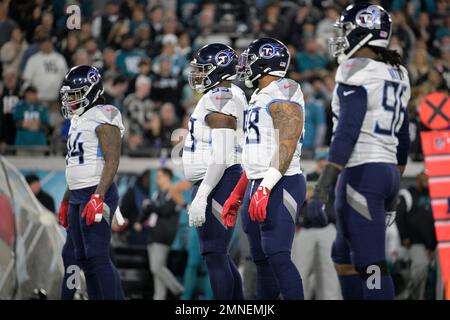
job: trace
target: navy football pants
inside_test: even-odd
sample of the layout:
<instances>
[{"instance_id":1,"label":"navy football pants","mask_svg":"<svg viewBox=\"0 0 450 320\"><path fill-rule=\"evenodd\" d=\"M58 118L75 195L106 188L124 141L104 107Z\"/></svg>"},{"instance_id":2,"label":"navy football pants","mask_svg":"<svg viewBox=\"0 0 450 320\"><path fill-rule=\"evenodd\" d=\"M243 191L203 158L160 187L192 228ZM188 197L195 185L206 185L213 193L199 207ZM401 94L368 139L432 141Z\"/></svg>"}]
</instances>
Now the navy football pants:
<instances>
[{"instance_id":1,"label":"navy football pants","mask_svg":"<svg viewBox=\"0 0 450 320\"><path fill-rule=\"evenodd\" d=\"M70 194L68 219L69 225L67 232L66 242L63 248L62 254L65 267L65 275L62 286L62 299L70 299L70 292L74 292L67 287L67 279L71 276L67 272L67 267L74 262L84 271L89 299L106 299L108 300L124 298L123 290L121 285L119 273L112 263L110 257L111 224L113 216L118 204L118 194L116 186L112 185L105 196L105 203L110 207L110 221L108 222L103 219L100 223L87 226L85 218L81 217L83 211L91 196L96 191L96 186L77 190L71 190Z\"/></svg>"}]
</instances>

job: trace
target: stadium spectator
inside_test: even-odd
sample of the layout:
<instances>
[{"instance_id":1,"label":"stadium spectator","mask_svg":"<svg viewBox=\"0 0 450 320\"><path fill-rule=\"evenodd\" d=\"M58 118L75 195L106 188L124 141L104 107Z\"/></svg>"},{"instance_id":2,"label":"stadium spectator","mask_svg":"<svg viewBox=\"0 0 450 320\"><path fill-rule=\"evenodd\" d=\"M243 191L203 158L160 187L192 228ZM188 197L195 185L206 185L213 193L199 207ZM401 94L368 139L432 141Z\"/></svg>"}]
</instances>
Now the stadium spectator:
<instances>
[{"instance_id":1,"label":"stadium spectator","mask_svg":"<svg viewBox=\"0 0 450 320\"><path fill-rule=\"evenodd\" d=\"M124 112L123 102L126 91L127 93L129 83L127 78L121 75L117 76L105 74L104 91L103 95L105 99L105 103L113 105L118 108L122 112Z\"/></svg>"},{"instance_id":2,"label":"stadium spectator","mask_svg":"<svg viewBox=\"0 0 450 320\"><path fill-rule=\"evenodd\" d=\"M414 46L415 41L416 41L414 33L411 29L406 22L405 15L401 12L392 12L391 14L393 22L392 28L392 32L393 36L396 36L400 44L403 49L403 57L406 61L409 57L408 53Z\"/></svg>"},{"instance_id":3,"label":"stadium spectator","mask_svg":"<svg viewBox=\"0 0 450 320\"><path fill-rule=\"evenodd\" d=\"M62 55L63 55L66 60L67 65L72 66L73 64L72 58L79 46L79 39L77 31L73 31L68 33L67 37L62 41L60 50Z\"/></svg>"},{"instance_id":4,"label":"stadium spectator","mask_svg":"<svg viewBox=\"0 0 450 320\"><path fill-rule=\"evenodd\" d=\"M153 31L154 34L159 34L162 30L163 26L163 22L164 12L162 6L158 5L156 5L151 7L148 11L147 15L150 21Z\"/></svg>"},{"instance_id":5,"label":"stadium spectator","mask_svg":"<svg viewBox=\"0 0 450 320\"><path fill-rule=\"evenodd\" d=\"M158 189L144 206L142 214L133 226L136 232L140 232L143 228L142 224L146 221L145 225L149 226L149 243L147 247L150 266L154 279L154 300L165 300L168 288L177 298L183 293L184 289L183 287L167 267L167 261L171 245L174 240L178 226L179 215L185 204L182 194L177 192L172 187L172 182L173 174L171 170L163 167L158 169L156 179Z\"/></svg>"},{"instance_id":6,"label":"stadium spectator","mask_svg":"<svg viewBox=\"0 0 450 320\"><path fill-rule=\"evenodd\" d=\"M328 4L325 9L325 17L317 24L316 35L317 42L319 46L323 49L327 49L327 41L331 38L337 36L337 30L334 26L339 16L339 10L334 4Z\"/></svg>"},{"instance_id":7,"label":"stadium spectator","mask_svg":"<svg viewBox=\"0 0 450 320\"><path fill-rule=\"evenodd\" d=\"M109 73L114 75L118 73L116 62L116 51L111 47L105 47L103 50L103 69L102 67L101 72L104 76L105 75Z\"/></svg>"},{"instance_id":8,"label":"stadium spectator","mask_svg":"<svg viewBox=\"0 0 450 320\"><path fill-rule=\"evenodd\" d=\"M136 32L136 39L137 47L145 51L146 55L150 57L154 57L157 53L157 49L155 44L152 40L152 33L150 25L148 23L144 23L139 25Z\"/></svg>"},{"instance_id":9,"label":"stadium spectator","mask_svg":"<svg viewBox=\"0 0 450 320\"><path fill-rule=\"evenodd\" d=\"M169 57L162 56L159 60L159 70L153 74L152 79L152 86L151 99L157 103L171 102L178 107L180 103L181 93L181 89L184 84L180 81L180 77L172 73L172 63Z\"/></svg>"},{"instance_id":10,"label":"stadium spectator","mask_svg":"<svg viewBox=\"0 0 450 320\"><path fill-rule=\"evenodd\" d=\"M179 35L178 40L178 44L177 51L184 59L185 63L190 60L190 58L192 54L191 40L190 36L187 32L183 32Z\"/></svg>"},{"instance_id":11,"label":"stadium spectator","mask_svg":"<svg viewBox=\"0 0 450 320\"><path fill-rule=\"evenodd\" d=\"M416 49L412 58L412 61L409 66L410 76L411 82L415 85L419 85L426 81L428 77L430 70L430 59L428 53L425 49Z\"/></svg>"},{"instance_id":12,"label":"stadium spectator","mask_svg":"<svg viewBox=\"0 0 450 320\"><path fill-rule=\"evenodd\" d=\"M138 65L141 59L146 56L143 50L135 48L135 44L134 37L131 33L127 33L121 37L121 49L117 53L116 63L119 71L124 75L130 79L138 73Z\"/></svg>"},{"instance_id":13,"label":"stadium spectator","mask_svg":"<svg viewBox=\"0 0 450 320\"><path fill-rule=\"evenodd\" d=\"M312 159L314 156L315 149L323 146L326 132L326 118L324 109L318 101L314 97L314 90L310 84L306 83L302 87L305 104L305 121L304 128L305 132L303 141L302 152L302 157Z\"/></svg>"},{"instance_id":14,"label":"stadium spectator","mask_svg":"<svg viewBox=\"0 0 450 320\"><path fill-rule=\"evenodd\" d=\"M31 56L27 62L25 68L23 75L23 79L26 85L31 85L37 89L38 95L38 99L43 103L47 104L49 108L49 119L50 125L54 127L58 125L62 120L60 113L59 90L63 79L68 69L67 64L63 56L54 50L51 39L48 35L40 40L39 52Z\"/></svg>"},{"instance_id":15,"label":"stadium spectator","mask_svg":"<svg viewBox=\"0 0 450 320\"><path fill-rule=\"evenodd\" d=\"M21 60L25 52L28 47L28 43L24 40L22 32L19 27L15 27L11 33L11 39L2 46L0 51L0 55L1 61L3 65L3 69L11 68L18 72Z\"/></svg>"},{"instance_id":16,"label":"stadium spectator","mask_svg":"<svg viewBox=\"0 0 450 320\"><path fill-rule=\"evenodd\" d=\"M13 68L6 68L3 72L3 89L0 95L0 149L4 149L8 146L12 147L15 143L16 129L14 118L15 108L19 100L20 92L20 87L16 70Z\"/></svg>"},{"instance_id":17,"label":"stadium spectator","mask_svg":"<svg viewBox=\"0 0 450 320\"><path fill-rule=\"evenodd\" d=\"M138 28L142 25L147 24L147 20L145 14L145 9L144 5L143 5L139 3L135 4L132 10L131 20L130 21L130 32L134 35L138 34L137 33Z\"/></svg>"},{"instance_id":18,"label":"stadium spectator","mask_svg":"<svg viewBox=\"0 0 450 320\"><path fill-rule=\"evenodd\" d=\"M178 39L174 34L167 34L162 37L162 42L161 40L162 45L161 54L154 59L153 70L156 74L160 72L160 59L170 59L171 65L171 71L172 75L176 76L180 75L181 71L186 63L184 56L178 53L176 49L177 49Z\"/></svg>"},{"instance_id":19,"label":"stadium spectator","mask_svg":"<svg viewBox=\"0 0 450 320\"><path fill-rule=\"evenodd\" d=\"M129 89L128 87L128 92L133 92L135 89L136 81L141 75L150 78L151 74L152 62L150 58L149 57L145 57L140 60L140 61L138 65L138 73L130 82Z\"/></svg>"},{"instance_id":20,"label":"stadium spectator","mask_svg":"<svg viewBox=\"0 0 450 320\"><path fill-rule=\"evenodd\" d=\"M134 246L140 246L145 247L146 243L147 245L148 230L145 228L137 232L132 226L137 222L138 222L143 213L143 206L144 200L149 199L151 191L150 176L150 170L145 170L140 174L139 174L136 180L126 191L122 197L120 205L120 209L124 217L128 220L130 228L127 231L128 244Z\"/></svg>"},{"instance_id":21,"label":"stadium spectator","mask_svg":"<svg viewBox=\"0 0 450 320\"><path fill-rule=\"evenodd\" d=\"M286 22L290 20L286 17L281 18L281 9L280 5L278 1L269 1L264 9L264 15L261 22L261 32L266 36L275 38L280 40L284 42L288 36L289 28L288 30L289 24Z\"/></svg>"},{"instance_id":22,"label":"stadium spectator","mask_svg":"<svg viewBox=\"0 0 450 320\"><path fill-rule=\"evenodd\" d=\"M124 115L127 122L127 146L130 151L140 150L143 146L149 148L148 141L144 141L146 136L146 132L150 130L150 121L155 112L155 105L149 98L151 87L151 82L149 78L141 74L136 80L135 91L127 96L124 101L125 110Z\"/></svg>"},{"instance_id":23,"label":"stadium spectator","mask_svg":"<svg viewBox=\"0 0 450 320\"><path fill-rule=\"evenodd\" d=\"M171 139L173 131L180 127L180 123L178 119L174 105L169 102L163 104L160 109L161 129L161 149L171 150L173 143Z\"/></svg>"},{"instance_id":24,"label":"stadium spectator","mask_svg":"<svg viewBox=\"0 0 450 320\"><path fill-rule=\"evenodd\" d=\"M72 57L73 65L73 66L82 65L90 65L92 62L88 53L86 49L82 48L78 48Z\"/></svg>"},{"instance_id":25,"label":"stadium spectator","mask_svg":"<svg viewBox=\"0 0 450 320\"><path fill-rule=\"evenodd\" d=\"M425 291L427 280L428 270L432 261L433 253L437 245L428 186L428 178L424 172L416 175L416 184L406 189L400 190L396 222L403 246L407 248L409 258L411 261L411 268L409 280L403 298L408 299L416 299L423 300L425 297Z\"/></svg>"},{"instance_id":26,"label":"stadium spectator","mask_svg":"<svg viewBox=\"0 0 450 320\"><path fill-rule=\"evenodd\" d=\"M14 21L8 17L8 13L9 1L1 1L0 4L0 47L1 47L7 42L10 40L11 34L14 29L16 25L15 21Z\"/></svg>"},{"instance_id":27,"label":"stadium spectator","mask_svg":"<svg viewBox=\"0 0 450 320\"><path fill-rule=\"evenodd\" d=\"M98 44L97 40L93 37L87 37L82 44L83 47L86 51L88 55L91 62L90 64L97 68L97 69L102 70L103 68L103 57L102 53L98 48Z\"/></svg>"},{"instance_id":28,"label":"stadium spectator","mask_svg":"<svg viewBox=\"0 0 450 320\"><path fill-rule=\"evenodd\" d=\"M28 86L24 92L24 99L17 104L14 113L14 119L17 129L15 140L15 146L27 147L42 146L47 145L47 139L46 134L48 126L48 115L47 108L38 101L37 89L32 86ZM30 154L25 150L19 150L18 153L25 154Z\"/></svg>"},{"instance_id":29,"label":"stadium spectator","mask_svg":"<svg viewBox=\"0 0 450 320\"><path fill-rule=\"evenodd\" d=\"M114 25L120 18L120 5L119 7L120 1L118 0L108 0L105 5L104 10L101 10L103 14L98 16L94 18L93 23L93 36L101 41L107 39L111 29Z\"/></svg>"},{"instance_id":30,"label":"stadium spectator","mask_svg":"<svg viewBox=\"0 0 450 320\"><path fill-rule=\"evenodd\" d=\"M25 178L31 190L36 197L43 206L53 213L55 213L55 202L52 196L43 190L42 191L42 186L39 177L35 174L28 174Z\"/></svg>"},{"instance_id":31,"label":"stadium spectator","mask_svg":"<svg viewBox=\"0 0 450 320\"><path fill-rule=\"evenodd\" d=\"M313 76L322 76L326 74L325 69L327 65L327 59L318 45L316 40L314 38L310 38L305 40L305 50L298 53L296 59L297 64L300 73L303 79L308 79Z\"/></svg>"}]
</instances>

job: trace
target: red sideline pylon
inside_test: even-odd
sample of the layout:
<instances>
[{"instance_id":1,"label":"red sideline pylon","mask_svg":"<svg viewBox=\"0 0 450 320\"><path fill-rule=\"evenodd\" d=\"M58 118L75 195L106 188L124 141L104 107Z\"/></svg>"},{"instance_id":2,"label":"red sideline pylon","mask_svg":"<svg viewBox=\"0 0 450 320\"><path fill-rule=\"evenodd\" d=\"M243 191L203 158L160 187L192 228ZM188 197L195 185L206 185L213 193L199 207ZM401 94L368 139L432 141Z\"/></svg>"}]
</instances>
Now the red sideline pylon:
<instances>
[{"instance_id":1,"label":"red sideline pylon","mask_svg":"<svg viewBox=\"0 0 450 320\"><path fill-rule=\"evenodd\" d=\"M426 173L429 178L429 189L435 223L436 236L438 243L439 262L442 275L442 281L444 285L444 294L446 300L450 300L450 100L448 95L441 93L432 93L425 98L420 104L419 114L423 125L434 131L421 132L422 147L425 160Z\"/></svg>"}]
</instances>

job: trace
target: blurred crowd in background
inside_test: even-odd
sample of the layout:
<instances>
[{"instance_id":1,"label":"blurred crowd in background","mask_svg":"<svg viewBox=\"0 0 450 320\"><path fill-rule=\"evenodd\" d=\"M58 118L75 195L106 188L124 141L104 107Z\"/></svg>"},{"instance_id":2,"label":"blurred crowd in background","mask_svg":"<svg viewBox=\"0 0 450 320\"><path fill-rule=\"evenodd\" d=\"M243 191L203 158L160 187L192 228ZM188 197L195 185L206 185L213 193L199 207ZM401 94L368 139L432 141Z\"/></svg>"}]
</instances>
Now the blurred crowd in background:
<instances>
[{"instance_id":1,"label":"blurred crowd in background","mask_svg":"<svg viewBox=\"0 0 450 320\"><path fill-rule=\"evenodd\" d=\"M332 113L330 105L337 65L327 52L327 39L335 35L333 25L342 9L353 1L340 0L334 1L307 0L287 1L253 0L95 0L48 0L18 1L0 0L0 154L33 155L65 155L69 122L60 114L59 91L64 74L74 65L89 64L98 68L103 76L105 101L121 109L126 129L122 153L131 157L168 157L176 141L171 141L172 132L178 128L186 128L187 121L201 95L191 90L187 82L190 59L195 50L208 43L218 42L228 44L240 52L254 39L264 36L274 37L287 44L292 55L289 77L301 83L306 105L305 135L302 158L316 159L316 170L307 174L308 183L315 181L322 171L327 155L322 150L330 142ZM187 228L184 199L190 184L176 181L171 170L160 168L127 180L120 207L129 224L123 227L115 226L114 255L128 295L146 297L142 292L150 292L149 298L213 298L200 252L195 228ZM410 120L411 160L422 161L419 131L427 129L422 127L418 115L418 103L428 94L437 91L447 93L450 81L450 6L447 0L375 1L392 12L393 32L391 47L402 55L409 71L412 84L412 98L408 107ZM387 232L387 253L398 297L408 299L433 298L436 285L436 266L433 252L436 245L426 176L422 172L412 184L401 192L397 222ZM301 214L297 222L299 230L294 241L294 260L302 274L306 298L331 299L339 298L339 287L329 254L335 231L333 205L327 205L330 223L325 229L312 228ZM249 256L245 237L239 225L230 251L244 277L244 290L247 298L254 298L255 270ZM26 178L32 191L45 207L54 212L55 201L42 190L39 177L30 173ZM80 30L69 30L66 24L69 15L65 10L72 5L78 5L81 10ZM147 281L149 272L153 274L153 281ZM139 269L144 273L138 274L130 272ZM145 286L152 282L155 290Z\"/></svg>"},{"instance_id":2,"label":"blurred crowd in background","mask_svg":"<svg viewBox=\"0 0 450 320\"><path fill-rule=\"evenodd\" d=\"M327 39L335 35L333 25L341 10L352 1L293 0L289 1L254 0L235 1L193 0L46 0L20 1L0 0L0 75L0 153L19 154L64 154L69 124L60 114L59 91L64 74L74 65L90 64L98 68L103 76L106 101L121 109L127 131L123 146L123 154L138 157L157 157L169 155L172 147L171 134L176 128L186 127L187 119L201 96L190 89L187 80L192 53L203 45L214 42L229 44L240 52L254 39L264 36L275 37L287 44L292 56L289 77L301 83L306 103L306 133L303 146L305 158L313 158L316 149L328 145L331 137L331 113L330 102L334 85L334 74L337 66L327 52ZM436 91L447 92L450 81L450 6L447 0L395 0L391 1L372 1L380 4L392 12L393 32L391 47L402 55L410 73L413 95L409 108L411 141L411 160L421 160L419 132L422 128L417 113L418 103L428 94ZM66 23L69 16L65 11L70 5L78 5L81 10L80 29L68 30Z\"/></svg>"}]
</instances>

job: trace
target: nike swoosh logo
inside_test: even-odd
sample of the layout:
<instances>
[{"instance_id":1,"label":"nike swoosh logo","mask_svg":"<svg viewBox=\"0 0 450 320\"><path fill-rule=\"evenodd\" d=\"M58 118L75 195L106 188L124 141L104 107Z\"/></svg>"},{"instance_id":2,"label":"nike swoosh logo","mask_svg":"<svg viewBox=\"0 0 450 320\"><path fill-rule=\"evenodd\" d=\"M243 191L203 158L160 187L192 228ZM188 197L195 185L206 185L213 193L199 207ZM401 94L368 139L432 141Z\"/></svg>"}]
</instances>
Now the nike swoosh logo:
<instances>
[{"instance_id":1,"label":"nike swoosh logo","mask_svg":"<svg viewBox=\"0 0 450 320\"><path fill-rule=\"evenodd\" d=\"M347 96L355 92L355 90L351 90L349 91L344 91L343 94L345 96Z\"/></svg>"}]
</instances>

